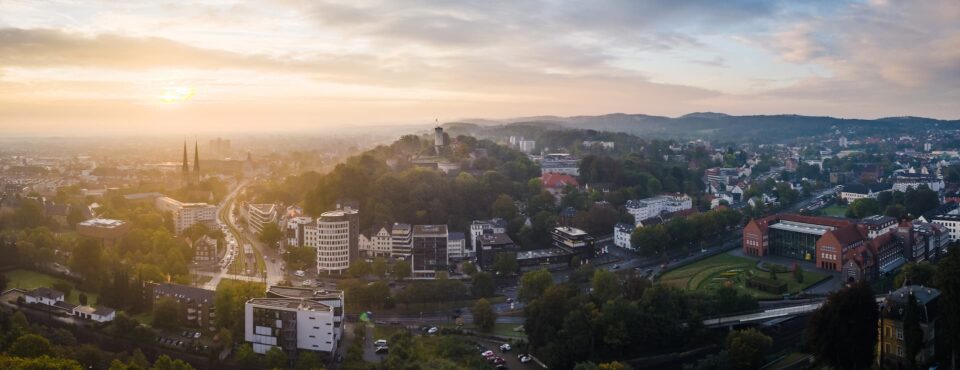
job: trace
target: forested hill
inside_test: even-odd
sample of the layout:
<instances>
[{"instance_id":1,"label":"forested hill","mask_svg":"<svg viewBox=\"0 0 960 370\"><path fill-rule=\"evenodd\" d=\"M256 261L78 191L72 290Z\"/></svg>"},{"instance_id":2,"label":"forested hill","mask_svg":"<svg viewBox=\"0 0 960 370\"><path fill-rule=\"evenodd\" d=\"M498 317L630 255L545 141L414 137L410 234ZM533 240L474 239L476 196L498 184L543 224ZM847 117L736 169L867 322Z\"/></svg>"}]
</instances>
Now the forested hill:
<instances>
[{"instance_id":1,"label":"forested hill","mask_svg":"<svg viewBox=\"0 0 960 370\"><path fill-rule=\"evenodd\" d=\"M825 135L835 131L852 132L864 137L876 134L888 135L902 133L915 135L931 129L960 129L960 120L941 120L917 117L890 117L871 120L795 115L770 115L734 116L721 113L697 112L674 118L670 117L619 113L596 116L582 116L566 117L544 116L499 120L465 120L445 124L445 128L455 134L469 134L485 136L496 131L514 131L521 135L523 131L560 129L586 129L604 131L622 132L646 137L688 139L703 138L713 140L735 142L757 141L770 142L786 142L798 137Z\"/></svg>"}]
</instances>

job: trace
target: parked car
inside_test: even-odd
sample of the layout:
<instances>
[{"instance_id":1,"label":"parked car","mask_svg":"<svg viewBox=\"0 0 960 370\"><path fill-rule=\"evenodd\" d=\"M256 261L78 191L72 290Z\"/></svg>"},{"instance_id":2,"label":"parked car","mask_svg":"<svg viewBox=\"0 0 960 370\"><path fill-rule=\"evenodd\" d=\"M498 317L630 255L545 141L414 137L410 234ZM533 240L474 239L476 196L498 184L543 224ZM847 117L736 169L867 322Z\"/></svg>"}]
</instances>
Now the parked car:
<instances>
[{"instance_id":1,"label":"parked car","mask_svg":"<svg viewBox=\"0 0 960 370\"><path fill-rule=\"evenodd\" d=\"M380 347L377 347L375 353L379 354L388 353L388 350L389 352L388 346L384 346Z\"/></svg>"},{"instance_id":2,"label":"parked car","mask_svg":"<svg viewBox=\"0 0 960 370\"><path fill-rule=\"evenodd\" d=\"M431 327L427 332L428 334L433 335L431 334L435 334L440 330L436 327Z\"/></svg>"},{"instance_id":3,"label":"parked car","mask_svg":"<svg viewBox=\"0 0 960 370\"><path fill-rule=\"evenodd\" d=\"M522 355L519 357L519 361L522 363L528 363L532 361L532 357L531 357L528 355Z\"/></svg>"},{"instance_id":4,"label":"parked car","mask_svg":"<svg viewBox=\"0 0 960 370\"><path fill-rule=\"evenodd\" d=\"M512 348L510 344L508 343L504 343L499 347L502 352L507 352L511 350Z\"/></svg>"},{"instance_id":5,"label":"parked car","mask_svg":"<svg viewBox=\"0 0 960 370\"><path fill-rule=\"evenodd\" d=\"M373 342L376 347L380 347L387 346L388 343L387 340L383 339L379 339Z\"/></svg>"},{"instance_id":6,"label":"parked car","mask_svg":"<svg viewBox=\"0 0 960 370\"><path fill-rule=\"evenodd\" d=\"M481 355L486 358L492 357L495 355L493 351L491 350L487 350L483 352L482 351Z\"/></svg>"},{"instance_id":7,"label":"parked car","mask_svg":"<svg viewBox=\"0 0 960 370\"><path fill-rule=\"evenodd\" d=\"M295 277L296 276L301 277L305 276L305 272L302 270L298 270L294 272Z\"/></svg>"}]
</instances>

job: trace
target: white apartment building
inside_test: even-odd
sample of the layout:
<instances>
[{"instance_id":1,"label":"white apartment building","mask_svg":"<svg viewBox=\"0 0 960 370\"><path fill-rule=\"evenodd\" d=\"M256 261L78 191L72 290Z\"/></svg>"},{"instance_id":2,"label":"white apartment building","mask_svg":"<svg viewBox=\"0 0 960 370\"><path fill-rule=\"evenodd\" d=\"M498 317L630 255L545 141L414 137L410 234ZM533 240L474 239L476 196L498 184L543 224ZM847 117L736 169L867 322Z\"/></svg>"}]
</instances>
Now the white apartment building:
<instances>
[{"instance_id":1,"label":"white apartment building","mask_svg":"<svg viewBox=\"0 0 960 370\"><path fill-rule=\"evenodd\" d=\"M614 226L614 244L620 248L629 249L633 249L631 241L631 236L634 230L634 226L627 224L619 223Z\"/></svg>"},{"instance_id":2,"label":"white apartment building","mask_svg":"<svg viewBox=\"0 0 960 370\"><path fill-rule=\"evenodd\" d=\"M528 154L533 152L534 151L536 146L536 142L533 140L523 140L519 141L519 147L521 151Z\"/></svg>"},{"instance_id":3,"label":"white apartment building","mask_svg":"<svg viewBox=\"0 0 960 370\"><path fill-rule=\"evenodd\" d=\"M945 187L943 179L933 175L913 173L906 173L894 176L892 190L897 191L905 192L910 188L917 189L922 185L926 185L930 189L937 192L941 191Z\"/></svg>"},{"instance_id":4,"label":"white apartment building","mask_svg":"<svg viewBox=\"0 0 960 370\"><path fill-rule=\"evenodd\" d=\"M198 223L204 224L208 227L213 228L217 227L217 207L204 203L184 203L168 197L160 197L155 200L155 207L162 212L170 212L173 216L175 234L179 234L185 229Z\"/></svg>"},{"instance_id":5,"label":"white apartment building","mask_svg":"<svg viewBox=\"0 0 960 370\"><path fill-rule=\"evenodd\" d=\"M391 233L388 227L384 226L379 228L375 228L370 237L360 235L360 239L359 246L361 254L367 257L373 257L382 256L386 257L391 255L392 249L392 238Z\"/></svg>"},{"instance_id":6,"label":"white apartment building","mask_svg":"<svg viewBox=\"0 0 960 370\"><path fill-rule=\"evenodd\" d=\"M470 226L470 241L469 245L464 245L464 249L462 255L463 258L471 258L476 256L476 249L478 245L478 240L480 236L486 233L493 234L505 234L507 223L504 219L495 218L490 220L473 220Z\"/></svg>"},{"instance_id":7,"label":"white apartment building","mask_svg":"<svg viewBox=\"0 0 960 370\"><path fill-rule=\"evenodd\" d=\"M316 229L314 221L311 217L300 216L286 219L285 226L285 234L284 238L285 246L289 247L294 246L300 247L313 244L307 243L307 230L311 229L311 236L314 238L313 243L315 243L316 233Z\"/></svg>"},{"instance_id":8,"label":"white apartment building","mask_svg":"<svg viewBox=\"0 0 960 370\"><path fill-rule=\"evenodd\" d=\"M627 211L634 216L636 222L660 215L662 213L670 213L690 209L692 208L692 199L688 196L684 194L679 194L675 195L661 195L638 200L631 200L626 203Z\"/></svg>"},{"instance_id":9,"label":"white apartment building","mask_svg":"<svg viewBox=\"0 0 960 370\"><path fill-rule=\"evenodd\" d=\"M247 222L253 232L260 233L263 229L263 227L270 223L276 223L278 219L278 212L275 204L247 204Z\"/></svg>"},{"instance_id":10,"label":"white apartment building","mask_svg":"<svg viewBox=\"0 0 960 370\"><path fill-rule=\"evenodd\" d=\"M350 256L350 244L351 222L348 215L356 214L357 210L337 210L323 213L316 223L317 272L342 273L349 268Z\"/></svg>"}]
</instances>

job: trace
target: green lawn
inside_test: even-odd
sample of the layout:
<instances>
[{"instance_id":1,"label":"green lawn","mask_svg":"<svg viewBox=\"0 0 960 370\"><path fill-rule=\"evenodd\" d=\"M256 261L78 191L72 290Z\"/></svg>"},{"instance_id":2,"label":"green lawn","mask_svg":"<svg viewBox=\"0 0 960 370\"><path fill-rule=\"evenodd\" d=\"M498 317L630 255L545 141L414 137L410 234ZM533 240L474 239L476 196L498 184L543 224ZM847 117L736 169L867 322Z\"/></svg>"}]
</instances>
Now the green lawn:
<instances>
[{"instance_id":1,"label":"green lawn","mask_svg":"<svg viewBox=\"0 0 960 370\"><path fill-rule=\"evenodd\" d=\"M822 214L828 216L845 217L848 206L843 206L834 204L821 210Z\"/></svg>"},{"instance_id":2,"label":"green lawn","mask_svg":"<svg viewBox=\"0 0 960 370\"><path fill-rule=\"evenodd\" d=\"M770 273L756 268L756 260L727 254L720 254L677 269L669 271L660 278L661 284L691 291L708 291L725 286L730 286L750 294L760 299L773 299L780 296L745 287L746 281L749 276L769 277ZM796 281L791 272L776 273L777 280L787 282L787 292L795 293L828 277L828 275L816 271L804 270L802 283ZM782 266L787 271L791 270L789 266Z\"/></svg>"},{"instance_id":3,"label":"green lawn","mask_svg":"<svg viewBox=\"0 0 960 370\"><path fill-rule=\"evenodd\" d=\"M372 340L384 339L389 340L392 335L396 333L405 331L409 330L405 326L395 325L375 325L373 329L373 336Z\"/></svg>"},{"instance_id":4,"label":"green lawn","mask_svg":"<svg viewBox=\"0 0 960 370\"><path fill-rule=\"evenodd\" d=\"M26 290L30 290L42 287L52 288L54 283L59 281L63 281L73 285L74 284L53 276L28 270L18 269L4 273L8 280L7 288L18 288ZM67 299L67 301L73 304L79 304L79 294L82 292L74 288ZM96 303L98 297L97 293L84 292L88 297L88 304L92 305Z\"/></svg>"}]
</instances>

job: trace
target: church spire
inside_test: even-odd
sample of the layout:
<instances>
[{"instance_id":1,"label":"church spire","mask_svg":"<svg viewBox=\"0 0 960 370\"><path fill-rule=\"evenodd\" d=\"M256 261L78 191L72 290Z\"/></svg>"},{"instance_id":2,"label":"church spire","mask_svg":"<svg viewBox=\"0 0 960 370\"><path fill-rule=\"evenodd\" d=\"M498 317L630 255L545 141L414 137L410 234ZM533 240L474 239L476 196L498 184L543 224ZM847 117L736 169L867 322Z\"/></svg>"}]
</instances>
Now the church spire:
<instances>
[{"instance_id":1,"label":"church spire","mask_svg":"<svg viewBox=\"0 0 960 370\"><path fill-rule=\"evenodd\" d=\"M199 161L198 144L195 140L195 151L194 166L194 170L195 174L199 177L200 170Z\"/></svg>"},{"instance_id":2,"label":"church spire","mask_svg":"<svg viewBox=\"0 0 960 370\"><path fill-rule=\"evenodd\" d=\"M187 146L186 141L184 141L183 148L183 155L182 172L186 175L189 171L188 159L187 150Z\"/></svg>"}]
</instances>

